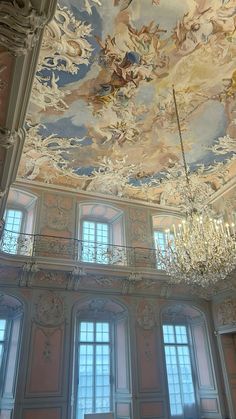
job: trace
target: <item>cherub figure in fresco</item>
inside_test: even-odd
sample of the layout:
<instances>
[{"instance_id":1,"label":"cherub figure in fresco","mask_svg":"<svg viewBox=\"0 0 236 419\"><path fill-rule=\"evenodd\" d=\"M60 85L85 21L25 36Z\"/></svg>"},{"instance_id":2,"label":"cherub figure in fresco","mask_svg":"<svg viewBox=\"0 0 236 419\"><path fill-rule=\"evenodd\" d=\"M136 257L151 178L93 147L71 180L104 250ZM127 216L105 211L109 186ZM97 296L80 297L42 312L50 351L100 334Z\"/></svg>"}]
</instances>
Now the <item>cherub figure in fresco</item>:
<instances>
[{"instance_id":1,"label":"cherub figure in fresco","mask_svg":"<svg viewBox=\"0 0 236 419\"><path fill-rule=\"evenodd\" d=\"M108 35L104 42L96 38L101 48L99 60L100 66L105 69L104 74L105 82L100 84L100 89L97 91L95 100L105 102L108 97L110 98L115 95L118 90L129 84L133 84L137 88L141 81L150 81L158 75L156 71L158 67L162 69L168 66L168 59L164 55L162 56L159 50L161 45L160 40L160 33L165 32L152 22L148 26L144 25L138 31L129 24L128 27L127 39L125 40L126 50L121 50L117 45L115 37L112 38ZM106 77L110 70L110 78Z\"/></svg>"},{"instance_id":2,"label":"cherub figure in fresco","mask_svg":"<svg viewBox=\"0 0 236 419\"><path fill-rule=\"evenodd\" d=\"M231 7L222 7L217 10L209 7L201 11L195 10L193 14L186 13L181 20L179 20L174 31L173 37L177 48L180 53L186 55L190 53L201 45L209 42L213 36L216 36L229 34L234 35L236 28L236 11L235 6Z\"/></svg>"}]
</instances>

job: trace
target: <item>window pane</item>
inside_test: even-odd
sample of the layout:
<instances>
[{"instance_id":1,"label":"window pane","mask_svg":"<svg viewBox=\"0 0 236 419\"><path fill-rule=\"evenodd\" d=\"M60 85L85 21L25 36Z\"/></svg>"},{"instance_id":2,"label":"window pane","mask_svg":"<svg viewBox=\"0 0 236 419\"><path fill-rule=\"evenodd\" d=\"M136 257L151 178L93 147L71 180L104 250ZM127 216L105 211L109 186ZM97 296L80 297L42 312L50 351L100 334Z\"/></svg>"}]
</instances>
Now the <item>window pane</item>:
<instances>
[{"instance_id":1,"label":"window pane","mask_svg":"<svg viewBox=\"0 0 236 419\"><path fill-rule=\"evenodd\" d=\"M6 209L5 220L5 229L8 231L5 233L5 237L3 237L3 241L2 250L8 253L15 254L17 253L18 242L19 234L21 230L22 221L23 219L23 215L22 211L10 209Z\"/></svg>"},{"instance_id":2,"label":"window pane","mask_svg":"<svg viewBox=\"0 0 236 419\"><path fill-rule=\"evenodd\" d=\"M93 345L85 345L81 344L79 348L79 371L78 378L79 382L78 389L78 404L77 402L78 410L78 417L79 419L84 417L84 413L92 412L93 389L94 385L93 377L93 373L94 365L93 367L94 359L94 355L93 351L94 351Z\"/></svg>"},{"instance_id":3,"label":"window pane","mask_svg":"<svg viewBox=\"0 0 236 419\"><path fill-rule=\"evenodd\" d=\"M108 251L107 246L109 243L109 224L90 221L83 221L82 226L82 241L83 239L82 248L82 260L86 262L93 262L107 264L108 260L107 251Z\"/></svg>"},{"instance_id":4,"label":"window pane","mask_svg":"<svg viewBox=\"0 0 236 419\"><path fill-rule=\"evenodd\" d=\"M110 378L110 337L109 322L81 322L79 329L79 337L80 341L78 350L79 352L78 360L79 364L78 383L77 419L84 419L84 414L94 412L101 413L110 411L110 401L111 397Z\"/></svg>"},{"instance_id":5,"label":"window pane","mask_svg":"<svg viewBox=\"0 0 236 419\"><path fill-rule=\"evenodd\" d=\"M80 341L85 342L93 342L94 338L94 324L91 322L81 322L80 325Z\"/></svg>"},{"instance_id":6,"label":"window pane","mask_svg":"<svg viewBox=\"0 0 236 419\"><path fill-rule=\"evenodd\" d=\"M99 342L109 342L109 323L96 323L96 341Z\"/></svg>"},{"instance_id":7,"label":"window pane","mask_svg":"<svg viewBox=\"0 0 236 419\"><path fill-rule=\"evenodd\" d=\"M173 417L177 416L184 417L185 408L187 407L193 409L193 414L195 414L195 395L192 374L191 362L189 345L187 331L187 327L184 325L163 325L164 347L169 395L171 416Z\"/></svg>"},{"instance_id":8,"label":"window pane","mask_svg":"<svg viewBox=\"0 0 236 419\"><path fill-rule=\"evenodd\" d=\"M163 331L164 339L164 343L175 343L174 326L170 325L163 325Z\"/></svg>"},{"instance_id":9,"label":"window pane","mask_svg":"<svg viewBox=\"0 0 236 419\"><path fill-rule=\"evenodd\" d=\"M175 326L176 338L176 342L179 343L188 343L187 333L187 329L186 326Z\"/></svg>"}]
</instances>

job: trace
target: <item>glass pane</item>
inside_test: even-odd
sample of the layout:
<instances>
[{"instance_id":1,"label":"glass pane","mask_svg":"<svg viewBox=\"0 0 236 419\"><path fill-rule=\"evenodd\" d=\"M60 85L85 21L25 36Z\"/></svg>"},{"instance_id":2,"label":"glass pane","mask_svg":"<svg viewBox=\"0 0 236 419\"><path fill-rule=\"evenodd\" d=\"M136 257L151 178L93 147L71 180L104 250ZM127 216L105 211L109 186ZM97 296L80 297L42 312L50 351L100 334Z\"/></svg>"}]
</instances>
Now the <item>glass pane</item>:
<instances>
[{"instance_id":1,"label":"glass pane","mask_svg":"<svg viewBox=\"0 0 236 419\"><path fill-rule=\"evenodd\" d=\"M188 343L187 333L187 329L186 326L175 326L176 338L176 342L179 343Z\"/></svg>"},{"instance_id":2,"label":"glass pane","mask_svg":"<svg viewBox=\"0 0 236 419\"><path fill-rule=\"evenodd\" d=\"M96 341L99 342L109 342L109 323L96 323Z\"/></svg>"},{"instance_id":3,"label":"glass pane","mask_svg":"<svg viewBox=\"0 0 236 419\"><path fill-rule=\"evenodd\" d=\"M187 329L186 325L163 325L163 331L165 346L164 345L168 385L171 415L172 417L179 416L183 419L185 412L186 407L189 414L189 407L192 413L191 414L195 415L195 396L192 375L190 352L188 340Z\"/></svg>"},{"instance_id":4,"label":"glass pane","mask_svg":"<svg viewBox=\"0 0 236 419\"><path fill-rule=\"evenodd\" d=\"M77 412L76 419L84 419L84 414L94 412L101 413L110 411L110 400L111 396L110 381L110 348L109 341L110 337L109 324L108 322L80 322L79 335L81 343L79 345L79 356L78 389ZM91 343L85 343L85 341L89 342Z\"/></svg>"},{"instance_id":5,"label":"glass pane","mask_svg":"<svg viewBox=\"0 0 236 419\"><path fill-rule=\"evenodd\" d=\"M94 350L93 345L85 345L81 344L79 348L79 370L78 379L79 383L78 387L77 418L80 419L84 419L84 413L89 413L93 411L93 405L94 383L93 377L94 365Z\"/></svg>"},{"instance_id":6,"label":"glass pane","mask_svg":"<svg viewBox=\"0 0 236 419\"><path fill-rule=\"evenodd\" d=\"M174 330L174 326L170 325L163 325L163 331L164 339L164 343L175 343L175 337Z\"/></svg>"},{"instance_id":7,"label":"glass pane","mask_svg":"<svg viewBox=\"0 0 236 419\"><path fill-rule=\"evenodd\" d=\"M93 342L94 338L94 323L92 322L81 322L80 325L80 341L85 342Z\"/></svg>"},{"instance_id":8,"label":"glass pane","mask_svg":"<svg viewBox=\"0 0 236 419\"><path fill-rule=\"evenodd\" d=\"M82 248L82 260L88 262L93 262L107 264L108 262L108 250L107 246L109 242L109 224L90 221L83 221L82 228L82 241L83 239Z\"/></svg>"},{"instance_id":9,"label":"glass pane","mask_svg":"<svg viewBox=\"0 0 236 419\"><path fill-rule=\"evenodd\" d=\"M5 228L7 231L3 237L3 239L2 250L8 253L15 254L17 253L19 234L21 230L22 221L23 219L23 215L22 211L10 209L8 209L7 211L6 209L5 220Z\"/></svg>"},{"instance_id":10,"label":"glass pane","mask_svg":"<svg viewBox=\"0 0 236 419\"><path fill-rule=\"evenodd\" d=\"M104 344L100 345L96 345L96 364L95 391L96 389L95 406L96 412L105 412L110 410L110 382L109 384L110 376L110 350L109 345Z\"/></svg>"}]
</instances>

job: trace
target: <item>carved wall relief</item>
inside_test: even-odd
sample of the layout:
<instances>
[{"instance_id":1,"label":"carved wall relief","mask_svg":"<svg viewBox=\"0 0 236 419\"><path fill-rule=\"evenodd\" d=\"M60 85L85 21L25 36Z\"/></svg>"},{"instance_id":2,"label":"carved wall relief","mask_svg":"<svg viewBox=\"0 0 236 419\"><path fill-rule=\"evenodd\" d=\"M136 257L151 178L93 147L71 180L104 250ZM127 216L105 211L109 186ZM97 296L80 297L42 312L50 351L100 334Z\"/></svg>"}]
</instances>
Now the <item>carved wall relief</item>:
<instances>
[{"instance_id":1,"label":"carved wall relief","mask_svg":"<svg viewBox=\"0 0 236 419\"><path fill-rule=\"evenodd\" d=\"M74 237L73 225L74 223L74 214L72 214L74 207L72 198L62 195L45 194L44 201L43 217L42 222L44 227L54 230L61 231L59 232L66 231L73 232L72 237Z\"/></svg>"},{"instance_id":2,"label":"carved wall relief","mask_svg":"<svg viewBox=\"0 0 236 419\"><path fill-rule=\"evenodd\" d=\"M228 325L236 325L236 299L230 299L230 298L216 306L216 319L217 323L219 326Z\"/></svg>"},{"instance_id":3,"label":"carved wall relief","mask_svg":"<svg viewBox=\"0 0 236 419\"><path fill-rule=\"evenodd\" d=\"M136 318L139 325L142 329L146 330L150 330L154 328L156 322L155 321L155 316L154 309L152 305L152 304L145 300L141 300L137 306L136 313Z\"/></svg>"},{"instance_id":4,"label":"carved wall relief","mask_svg":"<svg viewBox=\"0 0 236 419\"><path fill-rule=\"evenodd\" d=\"M64 319L64 303L63 299L53 292L49 291L43 293L39 296L38 301L35 307L35 316L36 322L42 325L47 326L57 326L63 323Z\"/></svg>"},{"instance_id":5,"label":"carved wall relief","mask_svg":"<svg viewBox=\"0 0 236 419\"><path fill-rule=\"evenodd\" d=\"M134 208L131 207L129 210L129 217L130 221L129 225L130 229L130 237L131 245L134 246L138 246L151 247L150 239L150 235L147 229L148 222L147 221L147 213L146 209Z\"/></svg>"}]
</instances>

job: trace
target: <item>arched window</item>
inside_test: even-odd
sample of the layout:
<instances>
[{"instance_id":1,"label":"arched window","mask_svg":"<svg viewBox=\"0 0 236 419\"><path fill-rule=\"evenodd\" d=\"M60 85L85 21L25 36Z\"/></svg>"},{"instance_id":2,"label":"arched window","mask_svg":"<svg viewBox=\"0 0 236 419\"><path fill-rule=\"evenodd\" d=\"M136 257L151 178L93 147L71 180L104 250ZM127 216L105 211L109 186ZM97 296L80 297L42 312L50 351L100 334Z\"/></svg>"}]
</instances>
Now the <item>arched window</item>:
<instances>
[{"instance_id":1,"label":"arched window","mask_svg":"<svg viewBox=\"0 0 236 419\"><path fill-rule=\"evenodd\" d=\"M196 308L185 304L174 304L165 308L162 313L162 329L164 353L169 397L169 402L170 418L177 419L196 419L210 415L214 412L215 417L221 417L219 409L220 405L213 365L212 357L206 325L205 318L202 312Z\"/></svg>"},{"instance_id":2,"label":"arched window","mask_svg":"<svg viewBox=\"0 0 236 419\"><path fill-rule=\"evenodd\" d=\"M124 245L124 236L123 213L121 210L104 204L91 204L80 204L80 216L79 237L81 241L80 255L79 256L83 262L106 264L126 264L126 257Z\"/></svg>"},{"instance_id":3,"label":"arched window","mask_svg":"<svg viewBox=\"0 0 236 419\"><path fill-rule=\"evenodd\" d=\"M129 403L131 398L130 389L128 339L128 315L127 311L123 306L116 302L108 299L98 298L94 298L80 303L77 310L76 323L75 355L74 368L74 409L72 415L73 419L84 419L84 415L90 413L113 413L119 410L119 404ZM129 413L129 405L127 410Z\"/></svg>"},{"instance_id":4,"label":"arched window","mask_svg":"<svg viewBox=\"0 0 236 419\"><path fill-rule=\"evenodd\" d=\"M33 239L31 235L33 233L34 227L36 204L37 197L27 192L15 189L11 189L9 194L6 208L4 216L5 221L4 232L1 241L1 250L7 253L12 254L30 255L32 251Z\"/></svg>"},{"instance_id":5,"label":"arched window","mask_svg":"<svg viewBox=\"0 0 236 419\"><path fill-rule=\"evenodd\" d=\"M12 413L14 408L15 388L16 383L17 369L19 350L20 336L23 308L18 299L8 295L1 295L0 304L0 417L5 417L4 414L8 417L12 417Z\"/></svg>"}]
</instances>

